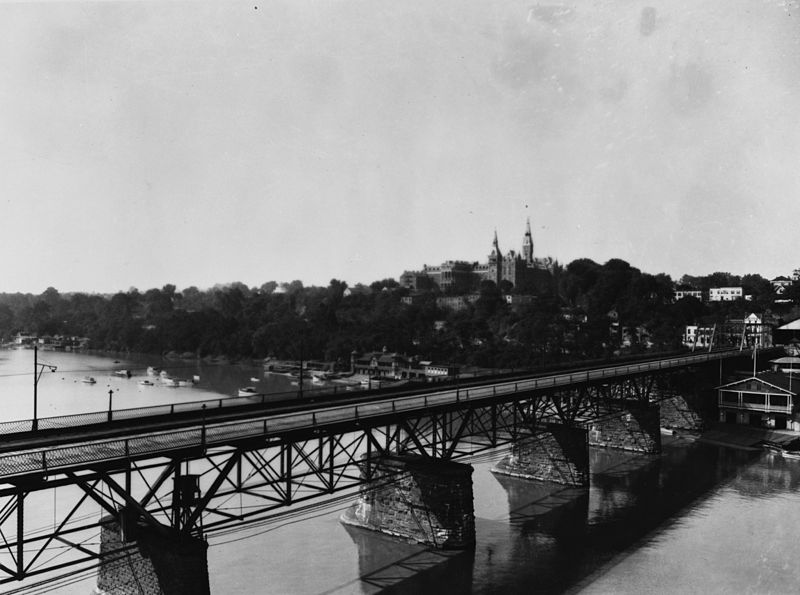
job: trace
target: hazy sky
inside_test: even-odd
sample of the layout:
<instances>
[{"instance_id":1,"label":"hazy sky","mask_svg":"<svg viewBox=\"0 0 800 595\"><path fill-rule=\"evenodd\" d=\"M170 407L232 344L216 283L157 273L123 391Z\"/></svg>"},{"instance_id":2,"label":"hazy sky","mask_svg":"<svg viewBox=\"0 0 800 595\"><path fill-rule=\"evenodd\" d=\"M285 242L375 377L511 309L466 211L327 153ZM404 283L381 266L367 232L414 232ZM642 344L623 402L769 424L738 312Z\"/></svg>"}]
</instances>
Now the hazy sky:
<instances>
[{"instance_id":1,"label":"hazy sky","mask_svg":"<svg viewBox=\"0 0 800 595\"><path fill-rule=\"evenodd\" d=\"M800 265L800 13L798 1L752 0L577 1L561 5L499 0L292 1L263 3L63 2L0 4L0 199L2 203L0 291L105 291L242 282L252 286L270 280L325 284L332 278L365 283L450 259L485 261L496 228L502 250L520 250L526 217L530 217L537 256L551 256L565 264L576 258L622 258L648 273L703 274L714 272L788 274Z\"/></svg>"}]
</instances>

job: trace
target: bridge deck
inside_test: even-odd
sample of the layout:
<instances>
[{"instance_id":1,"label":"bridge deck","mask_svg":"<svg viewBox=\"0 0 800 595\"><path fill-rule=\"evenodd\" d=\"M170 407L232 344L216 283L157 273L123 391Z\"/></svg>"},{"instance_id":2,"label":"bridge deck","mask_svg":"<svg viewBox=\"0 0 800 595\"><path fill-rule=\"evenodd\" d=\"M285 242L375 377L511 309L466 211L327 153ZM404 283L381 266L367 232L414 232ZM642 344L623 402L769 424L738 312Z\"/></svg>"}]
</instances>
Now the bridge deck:
<instances>
[{"instance_id":1,"label":"bridge deck","mask_svg":"<svg viewBox=\"0 0 800 595\"><path fill-rule=\"evenodd\" d=\"M98 414L47 419L44 431L19 432L6 435L0 444L0 481L11 482L22 476L60 472L117 461L165 456L189 449L206 448L256 439L268 442L294 433L322 431L327 428L368 424L434 409L453 410L488 401L506 401L523 398L532 393L668 370L695 364L741 356L740 351L717 351L602 368L575 370L557 374L498 381L477 382L464 386L435 386L422 392L418 391L351 397L345 402L338 400L275 405L271 403L245 403L238 407L225 407L211 408L196 403L194 410L153 415L151 407L144 412L133 410L115 412L113 421L96 422Z\"/></svg>"}]
</instances>

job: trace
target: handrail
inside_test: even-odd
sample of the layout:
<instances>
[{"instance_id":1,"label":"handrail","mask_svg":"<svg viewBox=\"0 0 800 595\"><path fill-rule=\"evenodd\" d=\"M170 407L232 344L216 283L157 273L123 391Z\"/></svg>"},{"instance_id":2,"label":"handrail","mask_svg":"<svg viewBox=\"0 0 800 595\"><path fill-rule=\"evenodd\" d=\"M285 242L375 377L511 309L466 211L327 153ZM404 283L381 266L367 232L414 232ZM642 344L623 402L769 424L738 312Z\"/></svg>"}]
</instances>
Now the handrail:
<instances>
[{"instance_id":1,"label":"handrail","mask_svg":"<svg viewBox=\"0 0 800 595\"><path fill-rule=\"evenodd\" d=\"M215 403L215 409L243 407L249 405L264 405L269 402L289 403L292 399L286 399L287 395L297 396L297 391L264 394L241 397L233 397L123 409L98 411L67 415L38 418L38 430L51 430L101 424L116 421L168 416L182 413L199 412L210 409L210 404ZM492 392L496 396L498 387L505 387L504 392L513 385L513 392L519 391L519 385L527 386L524 390L539 389L546 385L553 387L578 382L587 382L594 378L612 378L654 369L667 369L695 363L699 363L741 355L738 350L719 350L665 358L647 362L591 369L536 377L525 380L517 380L486 382L485 387L492 386ZM15 420L0 423L0 435L23 433L33 431L33 420ZM338 386L333 391L324 388L304 390L305 397L324 396L335 396ZM452 387L448 385L440 390L431 390L430 393L446 393L452 389L457 396L458 387ZM394 399L413 398L420 395L397 395ZM468 391L465 400L469 400L468 389L461 388L461 392Z\"/></svg>"}]
</instances>

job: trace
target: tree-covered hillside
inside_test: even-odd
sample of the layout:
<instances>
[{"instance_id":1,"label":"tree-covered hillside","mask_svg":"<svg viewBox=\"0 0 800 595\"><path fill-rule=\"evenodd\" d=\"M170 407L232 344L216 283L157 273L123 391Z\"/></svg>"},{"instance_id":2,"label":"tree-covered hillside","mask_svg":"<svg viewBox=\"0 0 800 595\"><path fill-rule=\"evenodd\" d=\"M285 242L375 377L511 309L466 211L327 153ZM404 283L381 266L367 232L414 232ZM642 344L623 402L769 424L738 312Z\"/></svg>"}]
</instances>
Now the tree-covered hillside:
<instances>
[{"instance_id":1,"label":"tree-covered hillside","mask_svg":"<svg viewBox=\"0 0 800 595\"><path fill-rule=\"evenodd\" d=\"M589 259L577 259L564 267L555 262L541 274L532 299L519 303L508 303L514 289L483 281L477 294L459 310L436 299L444 296L434 289L413 293L389 279L351 288L334 278L327 287L306 287L299 281L281 284L271 281L255 289L240 283L200 290L193 286L178 292L173 284L143 292L134 289L108 296L79 293L63 295L51 287L41 294L0 294L0 333L8 342L17 334L87 337L92 349L149 353L189 353L196 357L225 356L236 358L310 358L347 362L352 351L386 349L436 360L495 367L516 367L571 358L599 357L615 352L678 348L686 324L711 324L752 312L771 313L789 319L800 295L800 286L790 286L783 303L777 303L770 282L757 275L734 276L726 273L680 279L700 289L720 284L745 286L753 301L705 303L690 297L674 301L674 283L668 275L644 273L618 258L601 265Z\"/></svg>"}]
</instances>

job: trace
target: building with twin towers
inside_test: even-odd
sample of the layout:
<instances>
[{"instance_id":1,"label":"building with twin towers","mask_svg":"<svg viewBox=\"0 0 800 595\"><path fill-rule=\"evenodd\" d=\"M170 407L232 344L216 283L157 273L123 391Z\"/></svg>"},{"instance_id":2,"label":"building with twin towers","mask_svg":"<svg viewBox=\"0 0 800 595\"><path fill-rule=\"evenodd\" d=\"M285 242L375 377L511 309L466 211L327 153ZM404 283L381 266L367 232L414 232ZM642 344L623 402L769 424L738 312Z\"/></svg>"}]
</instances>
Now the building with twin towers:
<instances>
[{"instance_id":1,"label":"building with twin towers","mask_svg":"<svg viewBox=\"0 0 800 595\"><path fill-rule=\"evenodd\" d=\"M534 256L534 245L528 219L522 243L522 250L519 254L512 250L505 254L501 253L496 230L491 251L486 262L482 263L456 260L450 260L435 266L424 265L421 271L405 271L400 277L399 282L401 286L413 290L438 289L447 293L465 293L476 290L481 281L492 281L500 288L508 288L508 283L518 292L528 291L534 285L536 275L540 268Z\"/></svg>"}]
</instances>

